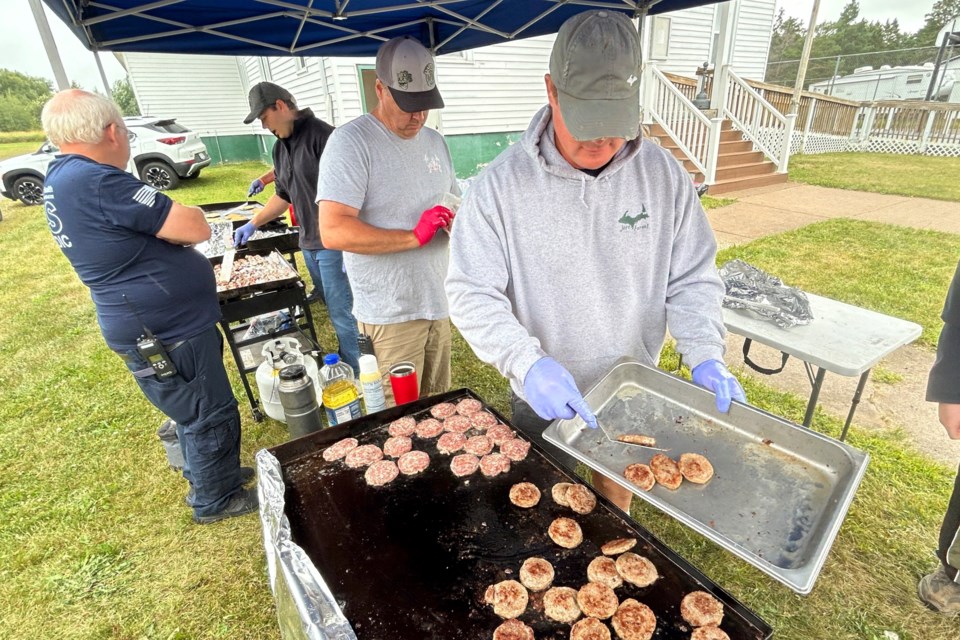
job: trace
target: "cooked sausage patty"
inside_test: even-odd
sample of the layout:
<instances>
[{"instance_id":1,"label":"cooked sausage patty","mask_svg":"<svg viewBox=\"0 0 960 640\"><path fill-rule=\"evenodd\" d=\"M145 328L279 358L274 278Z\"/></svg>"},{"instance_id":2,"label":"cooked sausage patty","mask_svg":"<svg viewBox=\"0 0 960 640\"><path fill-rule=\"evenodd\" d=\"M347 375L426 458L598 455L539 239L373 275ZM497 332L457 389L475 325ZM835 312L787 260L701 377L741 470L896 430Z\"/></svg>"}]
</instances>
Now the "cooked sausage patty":
<instances>
[{"instance_id":1,"label":"cooked sausage patty","mask_svg":"<svg viewBox=\"0 0 960 640\"><path fill-rule=\"evenodd\" d=\"M566 493L574 484L562 482L553 485L551 492L554 502L562 506L569 506L569 503L566 498Z\"/></svg>"},{"instance_id":2,"label":"cooked sausage patty","mask_svg":"<svg viewBox=\"0 0 960 640\"><path fill-rule=\"evenodd\" d=\"M619 556L616 560L616 568L621 577L626 581L639 587L646 587L656 581L659 576L656 568L651 561L630 551Z\"/></svg>"},{"instance_id":3,"label":"cooked sausage patty","mask_svg":"<svg viewBox=\"0 0 960 640\"><path fill-rule=\"evenodd\" d=\"M656 628L656 617L649 607L633 599L626 599L618 608L612 617L611 622L614 629L622 640L650 640Z\"/></svg>"},{"instance_id":4,"label":"cooked sausage patty","mask_svg":"<svg viewBox=\"0 0 960 640\"><path fill-rule=\"evenodd\" d=\"M535 640L534 632L531 628L519 620L513 619L509 619L504 622L494 631L493 640Z\"/></svg>"},{"instance_id":5,"label":"cooked sausage patty","mask_svg":"<svg viewBox=\"0 0 960 640\"><path fill-rule=\"evenodd\" d=\"M587 568L587 577L590 582L595 582L606 585L612 589L616 589L622 585L623 581L617 570L615 562L611 558L604 556L600 556L593 559L589 564Z\"/></svg>"},{"instance_id":6,"label":"cooked sausage patty","mask_svg":"<svg viewBox=\"0 0 960 640\"><path fill-rule=\"evenodd\" d=\"M654 437L640 434L625 434L617 437L617 441L651 447L656 446L656 441Z\"/></svg>"},{"instance_id":7,"label":"cooked sausage patty","mask_svg":"<svg viewBox=\"0 0 960 640\"><path fill-rule=\"evenodd\" d=\"M637 539L633 538L619 538L610 541L601 546L601 552L606 555L611 556L620 554L630 550L637 544Z\"/></svg>"},{"instance_id":8,"label":"cooked sausage patty","mask_svg":"<svg viewBox=\"0 0 960 640\"><path fill-rule=\"evenodd\" d=\"M679 465L680 471L684 478L691 482L699 484L704 484L710 480L713 476L714 472L712 465L707 458L699 454L693 453L685 453L680 456Z\"/></svg>"},{"instance_id":9,"label":"cooked sausage patty","mask_svg":"<svg viewBox=\"0 0 960 640\"><path fill-rule=\"evenodd\" d=\"M561 517L554 520L550 525L548 529L548 536L559 546L570 549L577 547L583 540L583 536L582 531L578 523L570 518Z\"/></svg>"},{"instance_id":10,"label":"cooked sausage patty","mask_svg":"<svg viewBox=\"0 0 960 640\"><path fill-rule=\"evenodd\" d=\"M730 640L730 636L718 627L712 626L704 626L694 630L691 636L691 640Z\"/></svg>"},{"instance_id":11,"label":"cooked sausage patty","mask_svg":"<svg viewBox=\"0 0 960 640\"><path fill-rule=\"evenodd\" d=\"M588 617L575 623L571 628L570 637L571 640L611 640L611 635L608 627L595 618Z\"/></svg>"},{"instance_id":12,"label":"cooked sausage patty","mask_svg":"<svg viewBox=\"0 0 960 640\"><path fill-rule=\"evenodd\" d=\"M515 618L521 615L526 609L528 602L528 594L526 589L521 583L514 580L505 580L489 587L486 591L484 598L485 602L493 606L495 614L503 618Z\"/></svg>"},{"instance_id":13,"label":"cooked sausage patty","mask_svg":"<svg viewBox=\"0 0 960 640\"><path fill-rule=\"evenodd\" d=\"M564 497L573 511L580 514L587 514L593 511L596 506L596 497L592 491L586 486L578 484L573 484L567 491Z\"/></svg>"},{"instance_id":14,"label":"cooked sausage patty","mask_svg":"<svg viewBox=\"0 0 960 640\"><path fill-rule=\"evenodd\" d=\"M723 617L723 605L709 593L702 591L695 591L686 595L681 602L680 611L683 618L691 625L696 627L705 626L719 626Z\"/></svg>"},{"instance_id":15,"label":"cooked sausage patty","mask_svg":"<svg viewBox=\"0 0 960 640\"><path fill-rule=\"evenodd\" d=\"M636 463L628 466L624 472L624 476L627 480L645 491L650 491L653 487L655 483L655 477L653 472L648 465L641 463Z\"/></svg>"},{"instance_id":16,"label":"cooked sausage patty","mask_svg":"<svg viewBox=\"0 0 960 640\"><path fill-rule=\"evenodd\" d=\"M546 617L555 621L563 623L570 623L580 617L581 612L576 600L577 591L569 587L553 587L546 591L543 597L544 613Z\"/></svg>"},{"instance_id":17,"label":"cooked sausage patty","mask_svg":"<svg viewBox=\"0 0 960 640\"><path fill-rule=\"evenodd\" d=\"M528 482L522 482L512 486L509 492L509 499L515 505L522 508L530 508L535 506L539 503L541 496L539 489L533 484Z\"/></svg>"},{"instance_id":18,"label":"cooked sausage patty","mask_svg":"<svg viewBox=\"0 0 960 640\"><path fill-rule=\"evenodd\" d=\"M577 602L582 612L588 616L600 619L610 618L617 610L619 603L617 596L610 587L596 582L591 582L581 587L577 595Z\"/></svg>"},{"instance_id":19,"label":"cooked sausage patty","mask_svg":"<svg viewBox=\"0 0 960 640\"><path fill-rule=\"evenodd\" d=\"M553 567L548 561L542 558L535 557L525 560L519 571L520 582L526 587L532 591L541 591L548 588L552 584L555 574Z\"/></svg>"},{"instance_id":20,"label":"cooked sausage patty","mask_svg":"<svg viewBox=\"0 0 960 640\"><path fill-rule=\"evenodd\" d=\"M669 489L677 489L680 485L683 478L676 462L663 454L657 454L650 460L650 466L657 482Z\"/></svg>"}]
</instances>

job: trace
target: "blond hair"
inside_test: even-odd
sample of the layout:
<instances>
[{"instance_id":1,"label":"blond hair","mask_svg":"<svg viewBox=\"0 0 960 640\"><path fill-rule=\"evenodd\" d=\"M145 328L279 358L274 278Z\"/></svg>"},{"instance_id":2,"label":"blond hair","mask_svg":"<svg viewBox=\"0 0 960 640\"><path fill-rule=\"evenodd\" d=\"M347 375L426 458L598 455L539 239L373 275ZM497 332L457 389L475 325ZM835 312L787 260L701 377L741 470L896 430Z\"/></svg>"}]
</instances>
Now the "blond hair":
<instances>
[{"instance_id":1,"label":"blond hair","mask_svg":"<svg viewBox=\"0 0 960 640\"><path fill-rule=\"evenodd\" d=\"M41 118L43 128L48 138L57 146L76 143L98 144L103 140L104 130L111 124L123 125L122 115L116 104L104 96L78 89L69 89L55 94L43 107Z\"/></svg>"}]
</instances>

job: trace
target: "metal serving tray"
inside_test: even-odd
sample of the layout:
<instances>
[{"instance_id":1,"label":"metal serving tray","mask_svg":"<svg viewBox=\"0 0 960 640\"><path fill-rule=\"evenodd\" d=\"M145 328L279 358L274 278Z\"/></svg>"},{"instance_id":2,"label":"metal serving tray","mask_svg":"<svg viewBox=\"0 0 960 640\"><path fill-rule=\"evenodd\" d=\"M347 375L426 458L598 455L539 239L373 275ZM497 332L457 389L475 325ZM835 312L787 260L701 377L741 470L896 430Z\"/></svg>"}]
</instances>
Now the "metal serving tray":
<instances>
[{"instance_id":1,"label":"metal serving tray","mask_svg":"<svg viewBox=\"0 0 960 640\"><path fill-rule=\"evenodd\" d=\"M635 598L651 607L657 616L657 640L688 640L691 630L678 613L681 597L694 590L707 590L724 603L723 630L737 640L759 640L771 637L771 627L600 495L595 511L582 516L554 503L549 492L555 482L582 482L556 464L534 443L525 461L512 464L510 472L490 479L477 474L457 479L449 470L450 457L437 453L436 441L414 438L415 448L430 453L430 467L419 476L401 477L383 488L367 487L361 470L349 469L341 462L325 462L320 454L330 445L346 436L381 446L387 437L386 425L400 416L429 417L428 409L436 403L478 396L465 388L381 411L277 446L259 454L261 507L268 558L293 558L291 543L306 554L284 569L284 587L272 582L280 613L297 611L299 619L283 626L288 630L300 625L306 633L292 633L284 637L374 640L476 640L490 637L501 621L482 600L487 585L516 577L523 560L534 555L546 558L556 569L555 585L579 587L586 583L587 563L600 554L599 545L617 537L634 537L640 540L634 551L651 559L661 576L653 586L641 588L626 584L616 590L620 599ZM531 594L531 604L520 618L534 629L538 640L567 640L571 626L550 621L543 614L541 594ZM545 534L550 523L557 516L573 517L583 526L584 542L572 551L559 548ZM538 505L526 511L508 503L509 487L521 480L535 483L544 495ZM271 453L279 467L272 473L264 469ZM305 594L293 608L287 600L290 594ZM354 634L337 633L348 622ZM492 408L486 407L502 422L510 424Z\"/></svg>"},{"instance_id":2,"label":"metal serving tray","mask_svg":"<svg viewBox=\"0 0 960 640\"><path fill-rule=\"evenodd\" d=\"M671 450L665 454L676 460L685 452L704 454L712 463L716 474L705 486L685 481L676 491L657 485L647 493L624 479L623 471L631 463L648 461L659 452L608 440L600 432L587 428L581 419L555 421L543 432L546 439L642 498L799 593L810 593L867 467L869 456L864 452L750 406L734 403L727 415L716 411L714 394L687 381L629 358L623 358L584 395L612 439L629 432L655 436L656 446Z\"/></svg>"}]
</instances>

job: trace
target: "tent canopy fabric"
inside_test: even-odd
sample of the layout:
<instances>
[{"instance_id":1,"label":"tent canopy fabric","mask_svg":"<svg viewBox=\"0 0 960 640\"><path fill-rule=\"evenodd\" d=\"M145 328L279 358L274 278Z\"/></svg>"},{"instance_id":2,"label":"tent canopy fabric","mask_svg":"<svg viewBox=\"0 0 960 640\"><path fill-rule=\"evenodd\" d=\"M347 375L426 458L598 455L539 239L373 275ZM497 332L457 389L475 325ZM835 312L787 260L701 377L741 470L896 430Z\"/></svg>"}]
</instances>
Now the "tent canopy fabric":
<instances>
[{"instance_id":1,"label":"tent canopy fabric","mask_svg":"<svg viewBox=\"0 0 960 640\"><path fill-rule=\"evenodd\" d=\"M384 41L404 34L418 39L437 55L556 32L564 21L576 13L591 9L606 9L637 17L715 3L721 0L152 0L43 0L71 29L90 50L265 56L373 56Z\"/></svg>"}]
</instances>

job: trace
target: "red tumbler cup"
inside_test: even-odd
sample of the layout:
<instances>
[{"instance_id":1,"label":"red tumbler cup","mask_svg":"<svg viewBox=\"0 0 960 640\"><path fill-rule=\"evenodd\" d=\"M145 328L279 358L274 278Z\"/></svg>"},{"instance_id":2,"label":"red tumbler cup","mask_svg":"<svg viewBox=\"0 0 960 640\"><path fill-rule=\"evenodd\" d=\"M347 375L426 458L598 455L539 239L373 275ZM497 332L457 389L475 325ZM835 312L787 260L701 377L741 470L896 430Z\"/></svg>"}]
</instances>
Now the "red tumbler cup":
<instances>
[{"instance_id":1,"label":"red tumbler cup","mask_svg":"<svg viewBox=\"0 0 960 640\"><path fill-rule=\"evenodd\" d=\"M419 398L418 384L416 371L414 363L409 362L400 362L390 367L389 372L391 388L392 388L396 405L400 405L414 401Z\"/></svg>"}]
</instances>

